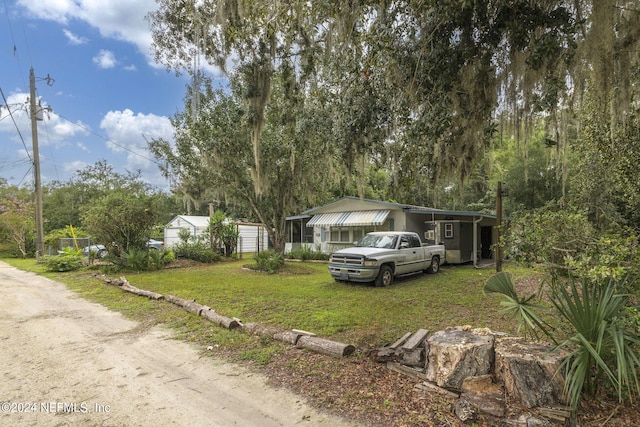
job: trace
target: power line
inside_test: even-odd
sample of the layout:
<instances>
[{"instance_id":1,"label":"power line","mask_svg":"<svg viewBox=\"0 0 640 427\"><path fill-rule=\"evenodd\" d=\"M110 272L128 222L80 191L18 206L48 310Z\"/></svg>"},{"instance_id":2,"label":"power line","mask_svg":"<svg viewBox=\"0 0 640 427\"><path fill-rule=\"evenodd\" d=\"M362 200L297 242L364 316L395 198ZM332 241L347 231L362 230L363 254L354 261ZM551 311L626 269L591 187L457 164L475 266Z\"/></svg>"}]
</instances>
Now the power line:
<instances>
[{"instance_id":1,"label":"power line","mask_svg":"<svg viewBox=\"0 0 640 427\"><path fill-rule=\"evenodd\" d=\"M60 114L56 111L55 113L60 117L65 120L71 124L76 126L118 147L137 156L147 160L159 166L159 164L156 160L143 155L127 147L117 143L110 139L98 133L87 127L72 121L66 117Z\"/></svg>"},{"instance_id":2,"label":"power line","mask_svg":"<svg viewBox=\"0 0 640 427\"><path fill-rule=\"evenodd\" d=\"M14 125L22 143L24 147L28 157L33 163L33 159L27 147L24 139L16 122L7 100L3 91L1 87L0 88L0 93Z\"/></svg>"}]
</instances>

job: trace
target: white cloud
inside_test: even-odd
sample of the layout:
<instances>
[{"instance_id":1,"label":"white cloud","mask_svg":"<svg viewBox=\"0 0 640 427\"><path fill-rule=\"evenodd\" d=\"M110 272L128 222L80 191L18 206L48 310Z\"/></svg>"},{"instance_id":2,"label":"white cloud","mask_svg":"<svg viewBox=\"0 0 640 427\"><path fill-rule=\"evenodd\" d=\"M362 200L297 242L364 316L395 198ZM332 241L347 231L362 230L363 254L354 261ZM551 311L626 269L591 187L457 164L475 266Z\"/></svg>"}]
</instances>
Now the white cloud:
<instances>
[{"instance_id":1,"label":"white cloud","mask_svg":"<svg viewBox=\"0 0 640 427\"><path fill-rule=\"evenodd\" d=\"M103 50L99 51L97 55L93 57L92 61L97 64L99 68L106 69L114 68L117 63L114 53L108 50Z\"/></svg>"},{"instance_id":2,"label":"white cloud","mask_svg":"<svg viewBox=\"0 0 640 427\"><path fill-rule=\"evenodd\" d=\"M66 29L62 30L69 41L69 44L74 45L80 45L85 44L90 40L87 38L82 36L78 36Z\"/></svg>"},{"instance_id":3,"label":"white cloud","mask_svg":"<svg viewBox=\"0 0 640 427\"><path fill-rule=\"evenodd\" d=\"M55 21L65 25L72 20L81 20L98 29L102 36L132 43L146 56L149 63L154 65L150 51L152 39L149 24L144 18L148 13L157 9L156 0L109 0L105 1L87 0L49 0L45 2L41 0L18 0L18 4L28 10L30 14L40 19Z\"/></svg>"},{"instance_id":4,"label":"white cloud","mask_svg":"<svg viewBox=\"0 0 640 427\"><path fill-rule=\"evenodd\" d=\"M76 174L74 173L78 171L85 169L89 164L89 163L82 161L76 160L78 161L66 162L63 164L63 168L64 172L70 175Z\"/></svg>"},{"instance_id":5,"label":"white cloud","mask_svg":"<svg viewBox=\"0 0 640 427\"><path fill-rule=\"evenodd\" d=\"M169 118L152 114L134 114L129 108L122 111L112 111L106 114L99 126L106 132L109 140L107 144L108 148L117 153L126 153L126 169L132 171L141 170L143 178L153 184L162 186L166 185L166 181L161 175L159 169L147 147L147 142L152 139L161 138L171 141L173 137L173 128Z\"/></svg>"},{"instance_id":6,"label":"white cloud","mask_svg":"<svg viewBox=\"0 0 640 427\"><path fill-rule=\"evenodd\" d=\"M155 0L101 0L49 0L44 2L40 0L18 0L17 4L27 9L30 14L40 19L55 21L65 25L74 20L79 20L87 23L98 30L101 36L133 44L145 57L148 64L154 68L164 68L164 66L156 63L151 52L152 36L149 22L144 18L151 12L157 10L158 6ZM220 68L209 64L203 57L201 64L203 69L215 75L220 76ZM233 68L233 63L236 58L231 57L227 64L229 68Z\"/></svg>"},{"instance_id":7,"label":"white cloud","mask_svg":"<svg viewBox=\"0 0 640 427\"><path fill-rule=\"evenodd\" d=\"M7 96L7 103L11 106L12 116L10 117L6 107L2 109L2 113L0 116L0 133L6 133L10 135L12 140L19 140L21 135L25 143L30 147L32 143L31 124L31 119L29 115L29 94L17 92ZM87 135L86 125L81 122L72 123L62 118L56 114L54 110L47 111L48 106L45 104L41 105L45 110L43 114L43 120L38 122L39 145L44 146L50 145L57 146L61 146L66 144L68 140L79 135Z\"/></svg>"}]
</instances>

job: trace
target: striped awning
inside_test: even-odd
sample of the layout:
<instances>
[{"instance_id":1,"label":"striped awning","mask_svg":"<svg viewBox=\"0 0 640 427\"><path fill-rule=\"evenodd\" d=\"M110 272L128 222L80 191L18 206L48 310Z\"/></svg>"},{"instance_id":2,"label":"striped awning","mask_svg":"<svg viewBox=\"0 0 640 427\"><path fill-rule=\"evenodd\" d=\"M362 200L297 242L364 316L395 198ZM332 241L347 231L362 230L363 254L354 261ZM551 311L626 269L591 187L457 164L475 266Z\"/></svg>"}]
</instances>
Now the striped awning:
<instances>
[{"instance_id":1,"label":"striped awning","mask_svg":"<svg viewBox=\"0 0 640 427\"><path fill-rule=\"evenodd\" d=\"M321 226L353 226L382 225L385 221L390 211L391 210L369 210L367 211L358 211L318 214L313 216L313 217L307 224L308 227Z\"/></svg>"}]
</instances>

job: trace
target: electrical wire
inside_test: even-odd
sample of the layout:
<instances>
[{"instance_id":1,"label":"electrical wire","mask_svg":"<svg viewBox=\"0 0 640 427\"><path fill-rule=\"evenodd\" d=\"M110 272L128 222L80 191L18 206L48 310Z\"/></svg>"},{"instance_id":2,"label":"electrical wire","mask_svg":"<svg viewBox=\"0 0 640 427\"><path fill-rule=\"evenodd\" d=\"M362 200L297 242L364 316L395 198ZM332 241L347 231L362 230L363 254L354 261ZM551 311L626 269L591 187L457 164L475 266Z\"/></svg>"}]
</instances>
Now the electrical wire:
<instances>
[{"instance_id":1,"label":"electrical wire","mask_svg":"<svg viewBox=\"0 0 640 427\"><path fill-rule=\"evenodd\" d=\"M120 148L135 155L151 162L159 166L161 165L155 160L149 157L143 155L127 147L117 143L87 127L72 121L58 112L54 112L61 118L65 120L71 124L76 126Z\"/></svg>"},{"instance_id":2,"label":"electrical wire","mask_svg":"<svg viewBox=\"0 0 640 427\"><path fill-rule=\"evenodd\" d=\"M30 160L33 162L33 159L28 149L27 148L24 138L16 122L12 112L10 108L7 100L3 91L1 87L0 88L0 93L2 97L4 104L5 105L7 109L18 134L27 154Z\"/></svg>"}]
</instances>

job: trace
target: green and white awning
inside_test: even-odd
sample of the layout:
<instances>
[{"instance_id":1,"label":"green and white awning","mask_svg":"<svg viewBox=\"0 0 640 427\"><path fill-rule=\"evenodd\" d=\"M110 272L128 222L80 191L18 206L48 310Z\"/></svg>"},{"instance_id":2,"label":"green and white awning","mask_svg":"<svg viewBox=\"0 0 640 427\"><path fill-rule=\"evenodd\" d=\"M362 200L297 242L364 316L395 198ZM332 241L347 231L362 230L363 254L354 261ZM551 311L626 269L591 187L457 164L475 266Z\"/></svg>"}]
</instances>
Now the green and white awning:
<instances>
[{"instance_id":1,"label":"green and white awning","mask_svg":"<svg viewBox=\"0 0 640 427\"><path fill-rule=\"evenodd\" d=\"M366 211L359 211L343 212L320 214L314 215L312 219L307 223L307 227L322 226L378 226L384 223L390 211L391 210L368 210Z\"/></svg>"}]
</instances>

